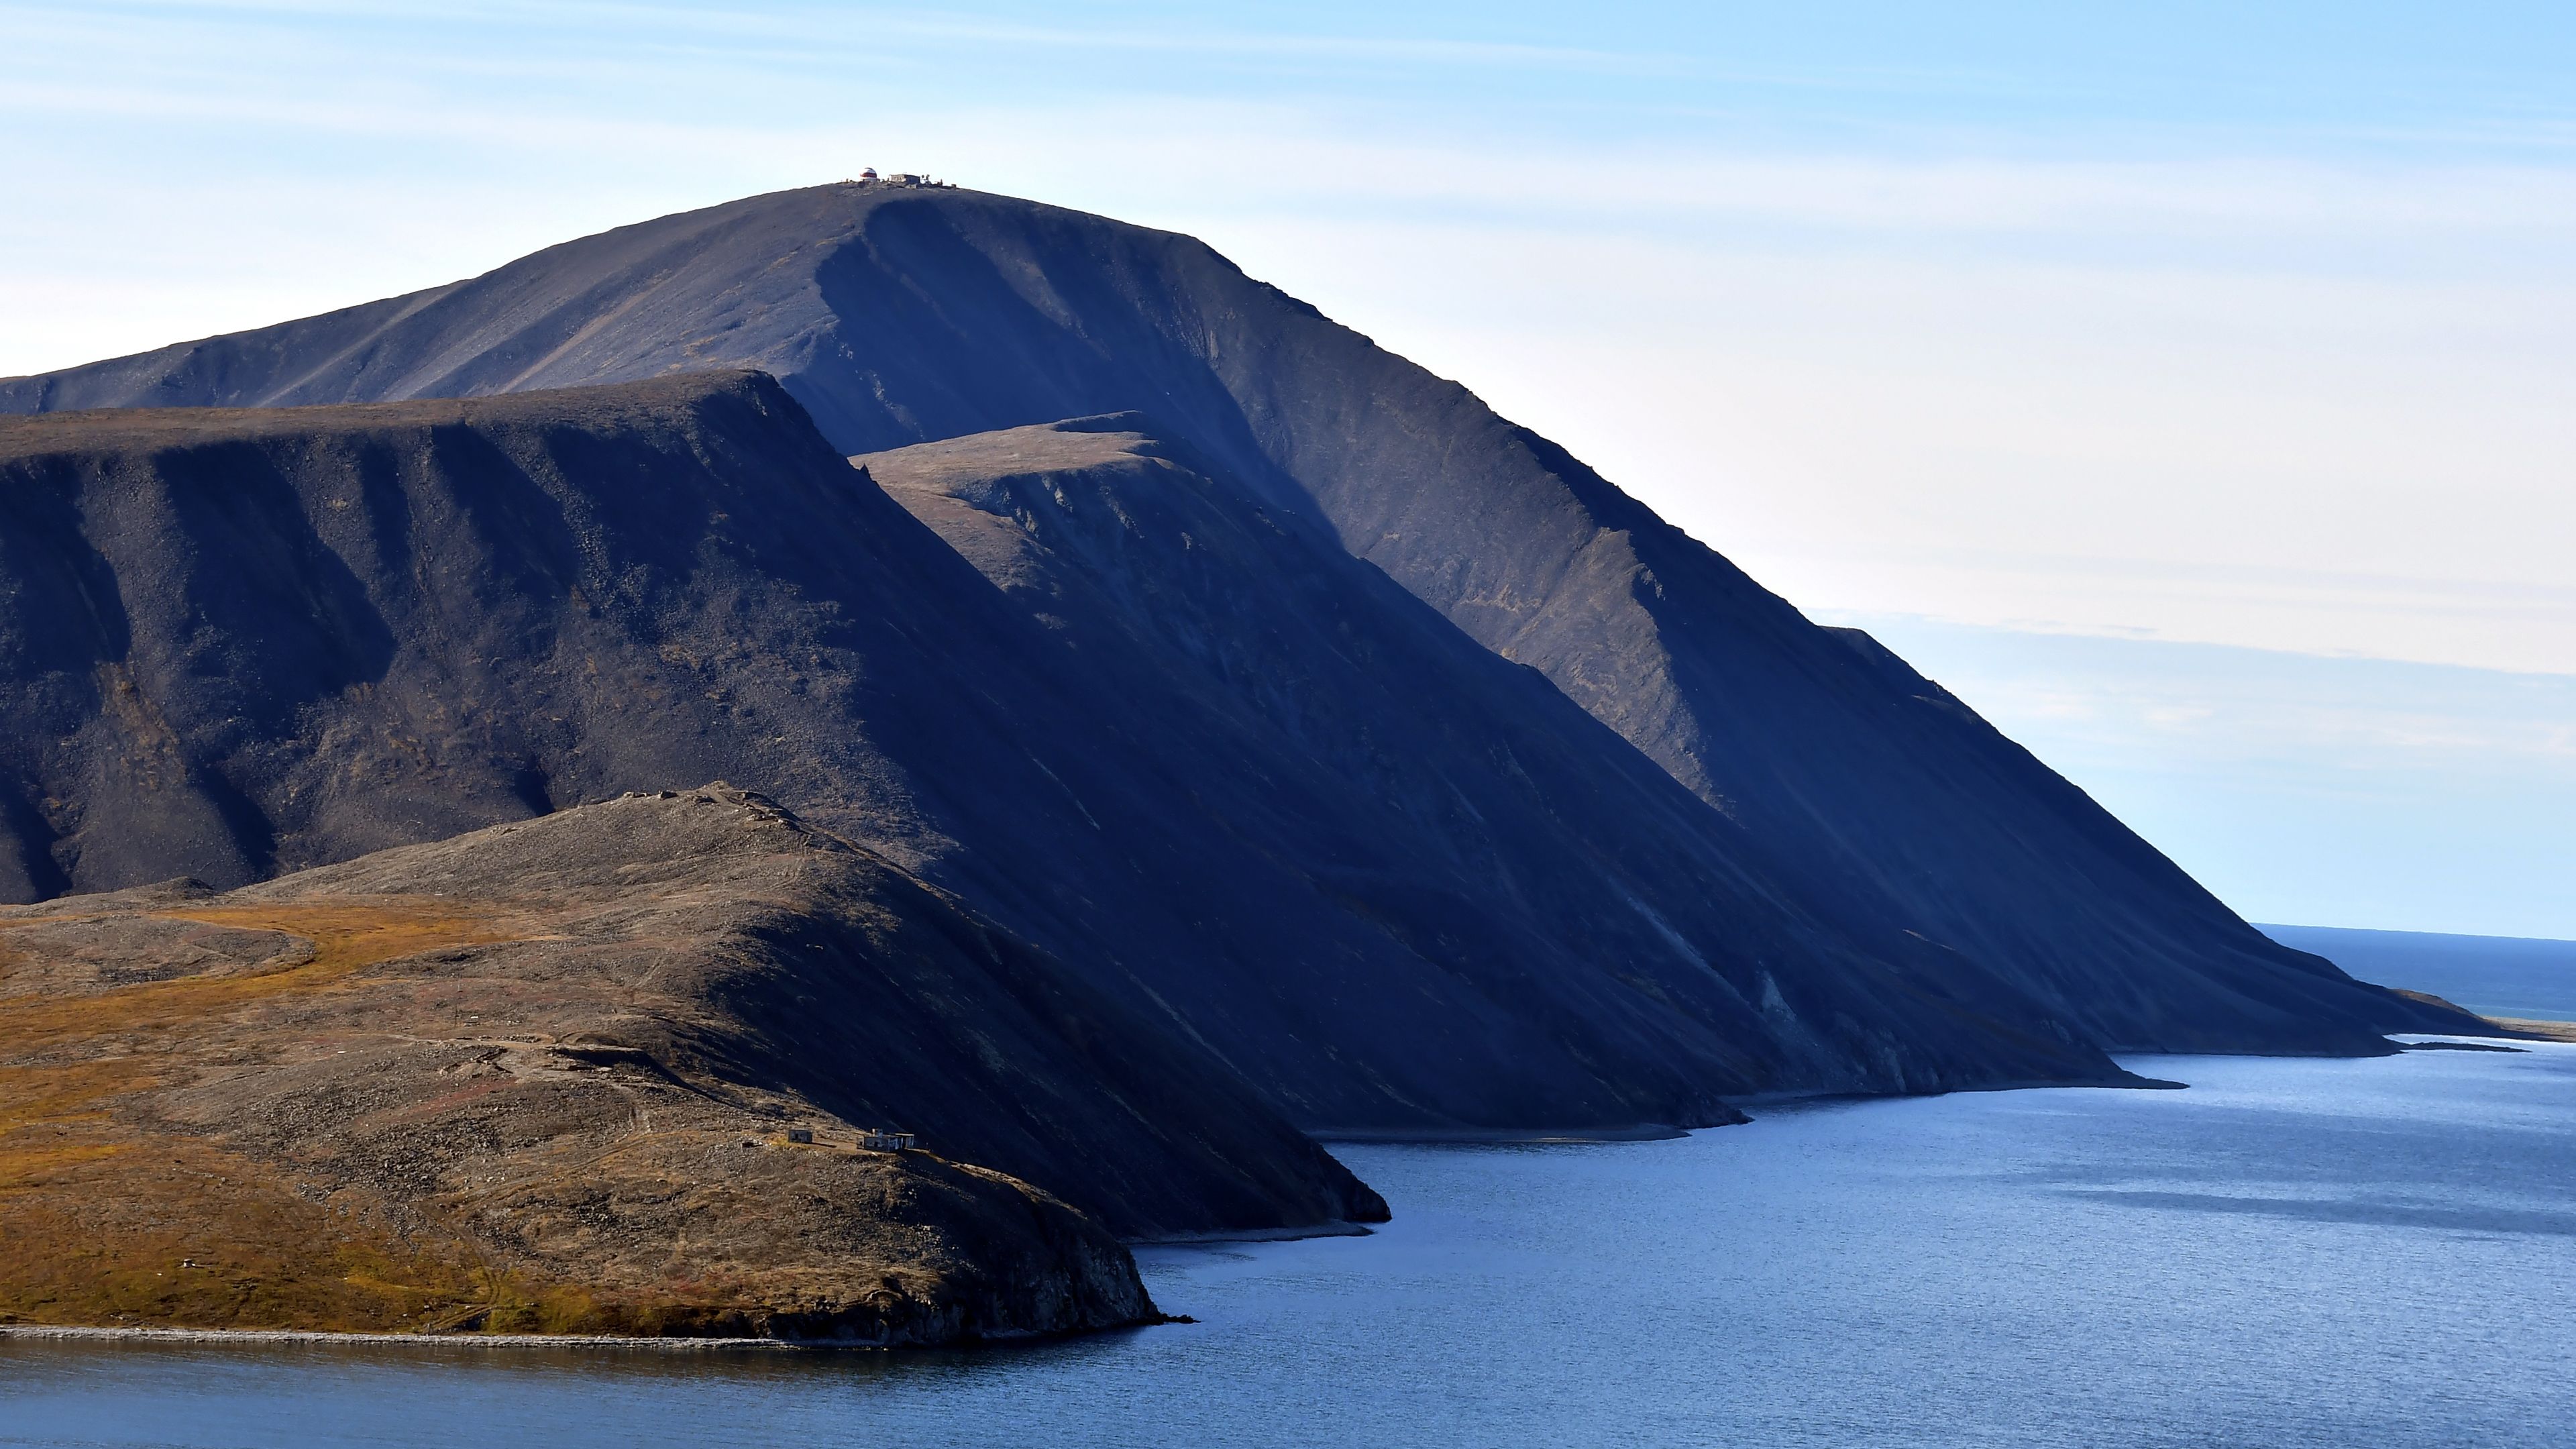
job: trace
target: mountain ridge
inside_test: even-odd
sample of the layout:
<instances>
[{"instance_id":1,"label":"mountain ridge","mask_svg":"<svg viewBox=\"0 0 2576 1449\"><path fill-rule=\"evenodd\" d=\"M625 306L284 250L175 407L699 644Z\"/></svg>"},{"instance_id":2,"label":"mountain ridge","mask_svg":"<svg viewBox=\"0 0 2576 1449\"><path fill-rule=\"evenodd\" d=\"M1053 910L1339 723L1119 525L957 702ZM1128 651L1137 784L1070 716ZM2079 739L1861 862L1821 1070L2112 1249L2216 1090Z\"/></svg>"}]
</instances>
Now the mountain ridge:
<instances>
[{"instance_id":1,"label":"mountain ridge","mask_svg":"<svg viewBox=\"0 0 2576 1449\"><path fill-rule=\"evenodd\" d=\"M607 381L729 362L773 370L836 448L852 454L1077 416L1141 409L1260 502L1301 512L1496 654L1528 665L1761 842L1766 869L1874 939L1910 935L2002 980L2096 1044L2172 1050L2358 1050L2377 1032L2423 1024L2420 1010L2264 939L2096 805L1891 656L1823 630L1539 435L1494 416L1465 389L1377 348L1190 239L983 193L842 185L776 193L568 242L474 279L297 323L0 385L0 408L146 403L317 402Z\"/></svg>"},{"instance_id":2,"label":"mountain ridge","mask_svg":"<svg viewBox=\"0 0 2576 1449\"><path fill-rule=\"evenodd\" d=\"M1115 420L1028 430L1020 440L1089 450L1030 470L959 458L1009 435L945 444L949 483L925 487L922 454L870 458L895 491L835 453L780 385L758 373L696 373L592 389L286 410L113 410L0 421L0 660L12 828L0 841L23 896L197 874L224 886L694 776L750 785L965 900L1099 991L1232 1071L1293 1123L1411 1131L1732 1122L1729 1093L1934 1090L2005 1080L2127 1081L2117 1068L2022 994L1912 936L1847 929L1765 873L1756 845L1533 672L1488 653L1305 517L1239 490ZM1032 593L975 551L960 522L1028 564ZM1081 1200L1077 1187L1013 1158L995 1164ZM1204 1209L1179 1230L1247 1225ZM1333 1217L1326 1195L1283 1217Z\"/></svg>"}]
</instances>

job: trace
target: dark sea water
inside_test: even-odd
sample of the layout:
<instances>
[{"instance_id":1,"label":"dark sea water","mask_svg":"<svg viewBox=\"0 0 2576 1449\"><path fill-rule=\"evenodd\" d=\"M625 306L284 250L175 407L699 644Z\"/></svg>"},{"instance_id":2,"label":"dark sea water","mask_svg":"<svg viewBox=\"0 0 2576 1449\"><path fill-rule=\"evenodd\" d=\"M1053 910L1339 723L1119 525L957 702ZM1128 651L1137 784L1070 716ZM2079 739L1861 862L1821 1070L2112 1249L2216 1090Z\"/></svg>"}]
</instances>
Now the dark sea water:
<instances>
[{"instance_id":1,"label":"dark sea water","mask_svg":"<svg viewBox=\"0 0 2576 1449\"><path fill-rule=\"evenodd\" d=\"M2428 992L2488 1016L2576 1021L2576 942L2552 940L2276 925L2257 928L2284 944L2331 959L2354 977L2377 984Z\"/></svg>"},{"instance_id":2,"label":"dark sea water","mask_svg":"<svg viewBox=\"0 0 2576 1449\"><path fill-rule=\"evenodd\" d=\"M2563 1446L2576 1442L2576 1046L2510 1055L2428 1052L2360 1062L2150 1058L2132 1064L2189 1091L2033 1091L1771 1109L1756 1123L1661 1143L1511 1148L1349 1146L1344 1155L1395 1204L1397 1222L1371 1238L1147 1252L1157 1299L1202 1322L1005 1352L817 1357L0 1345L0 1440L11 1444L254 1445L1395 1445Z\"/></svg>"}]
</instances>

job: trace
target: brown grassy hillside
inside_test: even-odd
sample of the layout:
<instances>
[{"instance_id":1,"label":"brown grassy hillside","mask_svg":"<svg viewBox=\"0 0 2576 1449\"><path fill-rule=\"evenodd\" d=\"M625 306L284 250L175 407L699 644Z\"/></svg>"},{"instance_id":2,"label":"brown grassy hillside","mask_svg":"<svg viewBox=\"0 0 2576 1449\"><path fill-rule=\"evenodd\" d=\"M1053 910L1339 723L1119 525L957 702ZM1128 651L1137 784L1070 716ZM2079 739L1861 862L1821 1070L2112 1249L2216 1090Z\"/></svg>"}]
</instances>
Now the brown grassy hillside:
<instances>
[{"instance_id":1,"label":"brown grassy hillside","mask_svg":"<svg viewBox=\"0 0 2576 1449\"><path fill-rule=\"evenodd\" d=\"M995 954L1016 949L939 895L753 796L716 788L620 800L218 895L184 882L0 913L0 1321L385 1330L755 1334L913 1343L1094 1328L1153 1316L1126 1252L1098 1222L1027 1183L965 1160L973 1131L943 1135L926 1100L897 1122L929 1134L917 1152L862 1152L856 1134L921 1090L901 1054L936 1050L939 1014L974 1027L959 1055L1053 1025L995 976ZM1050 1108L1043 1057L1023 1048L995 1067L953 1066L947 1095L1020 1090L1038 1113ZM1084 1112L1110 1089L1086 1082L1055 1087L1053 1128L1080 1137ZM837 1054L800 1044L792 1019L841 1039Z\"/></svg>"}]
</instances>

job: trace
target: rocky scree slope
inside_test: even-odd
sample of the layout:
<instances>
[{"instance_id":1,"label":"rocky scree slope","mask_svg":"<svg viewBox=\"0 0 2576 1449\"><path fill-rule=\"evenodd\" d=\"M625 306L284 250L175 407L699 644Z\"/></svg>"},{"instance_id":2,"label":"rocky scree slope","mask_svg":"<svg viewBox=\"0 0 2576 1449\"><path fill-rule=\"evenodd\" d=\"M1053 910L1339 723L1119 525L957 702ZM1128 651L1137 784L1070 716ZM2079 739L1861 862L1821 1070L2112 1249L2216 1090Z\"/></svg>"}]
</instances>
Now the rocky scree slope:
<instances>
[{"instance_id":1,"label":"rocky scree slope","mask_svg":"<svg viewBox=\"0 0 2576 1449\"><path fill-rule=\"evenodd\" d=\"M1120 1206L1319 1172L1324 1155L1194 1061L1156 1057L1154 1039L947 896L749 793L718 786L615 800L219 893L187 881L0 910L0 1319L44 1323L172 1323L204 1327L756 1335L903 1345L1059 1333L1153 1320L1155 1309L1110 1227L992 1164L1025 1163ZM890 1121L922 1130L925 1151L858 1152L856 1129ZM1156 1195L1115 1186L1119 1173L1156 1175Z\"/></svg>"},{"instance_id":2,"label":"rocky scree slope","mask_svg":"<svg viewBox=\"0 0 2576 1449\"><path fill-rule=\"evenodd\" d=\"M1531 666L1760 842L1767 869L1858 930L1912 933L1962 964L1962 983L1999 978L2096 1045L2187 1050L2367 1051L2383 1030L2446 1029L2409 1003L2263 938L2083 795L1863 635L1818 627L1546 440L1496 416L1476 399L1239 270L1194 239L974 191L839 185L776 193L571 241L473 279L346 311L0 384L0 409L316 403L477 394L632 379L727 363L773 371L845 453L1080 416L1140 409L1256 500L1303 512L1494 652Z\"/></svg>"}]
</instances>

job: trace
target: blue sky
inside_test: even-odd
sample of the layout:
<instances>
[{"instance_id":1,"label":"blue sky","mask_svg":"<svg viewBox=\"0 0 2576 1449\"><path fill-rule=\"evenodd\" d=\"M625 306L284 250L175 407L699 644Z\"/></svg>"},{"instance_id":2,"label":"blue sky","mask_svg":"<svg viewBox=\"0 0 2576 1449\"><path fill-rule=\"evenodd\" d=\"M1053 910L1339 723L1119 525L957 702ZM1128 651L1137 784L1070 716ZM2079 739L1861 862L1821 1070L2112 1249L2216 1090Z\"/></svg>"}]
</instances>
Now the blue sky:
<instances>
[{"instance_id":1,"label":"blue sky","mask_svg":"<svg viewBox=\"0 0 2576 1449\"><path fill-rule=\"evenodd\" d=\"M2001 630L1902 615L1834 619L1862 625L1979 708L1984 715L2257 920L2431 929L2568 939L2570 884L2576 873L2576 675L2507 672L2153 640Z\"/></svg>"},{"instance_id":2,"label":"blue sky","mask_svg":"<svg viewBox=\"0 0 2576 1449\"><path fill-rule=\"evenodd\" d=\"M14 147L0 206L0 374L60 365L437 283L584 231L879 164L1184 229L1558 439L1813 613L1875 626L2259 920L2576 936L2575 852L2566 689L2576 651L2576 9L2530 5L845 5L0 3L0 114Z\"/></svg>"}]
</instances>

